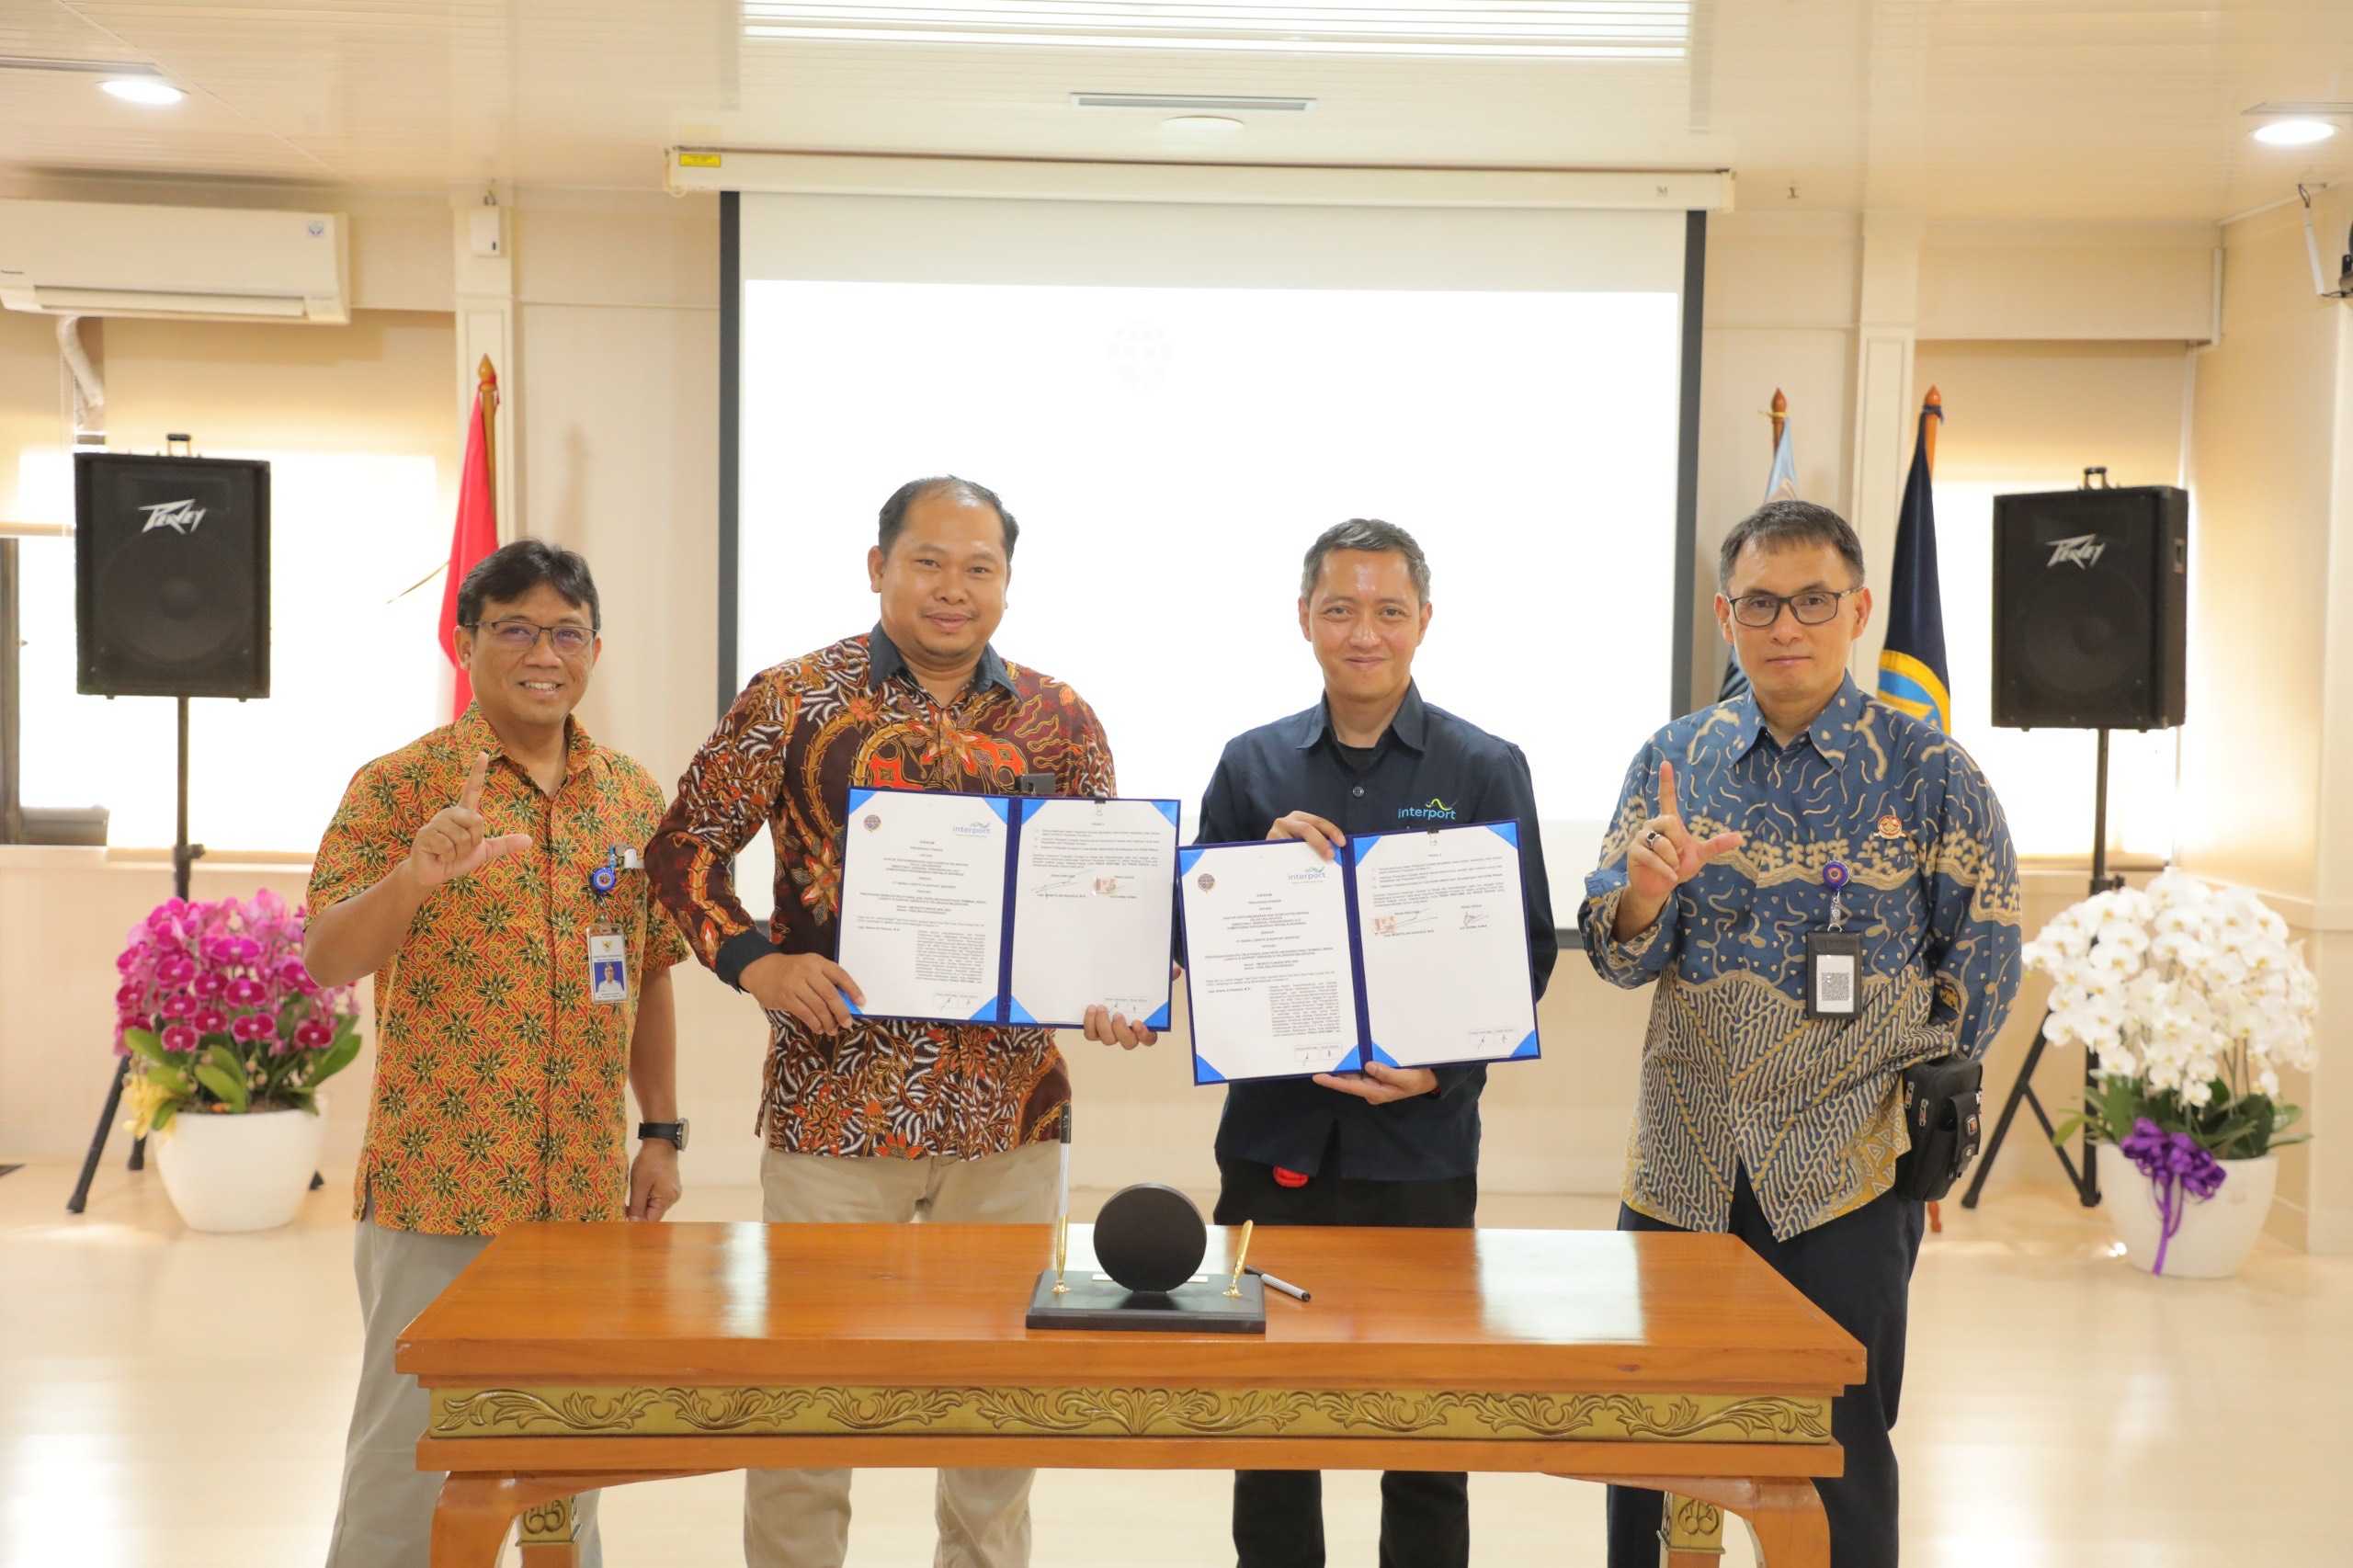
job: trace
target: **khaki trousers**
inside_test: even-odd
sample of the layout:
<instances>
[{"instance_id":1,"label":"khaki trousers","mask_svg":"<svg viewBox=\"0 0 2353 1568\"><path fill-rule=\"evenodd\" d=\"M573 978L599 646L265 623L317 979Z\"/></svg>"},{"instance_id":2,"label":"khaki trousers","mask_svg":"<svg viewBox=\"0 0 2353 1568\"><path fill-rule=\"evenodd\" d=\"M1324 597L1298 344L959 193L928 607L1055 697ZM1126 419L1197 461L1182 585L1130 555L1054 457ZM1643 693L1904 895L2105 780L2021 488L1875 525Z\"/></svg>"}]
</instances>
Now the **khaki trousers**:
<instances>
[{"instance_id":1,"label":"khaki trousers","mask_svg":"<svg viewBox=\"0 0 2353 1568\"><path fill-rule=\"evenodd\" d=\"M430 1235L386 1229L367 1219L356 1226L355 1267L364 1328L361 1372L347 1438L338 1508L327 1553L328 1568L428 1568L432 1514L444 1474L417 1470L415 1448L427 1426L430 1400L413 1377L393 1371L394 1346L402 1331L487 1246L490 1237ZM575 1535L580 1568L601 1568L601 1545L596 1528L596 1493L578 1497Z\"/></svg>"},{"instance_id":2,"label":"khaki trousers","mask_svg":"<svg viewBox=\"0 0 2353 1568\"><path fill-rule=\"evenodd\" d=\"M829 1157L766 1151L763 1163L764 1219L769 1222L835 1222L1023 1223L1051 1221L1059 1203L1059 1144L1046 1143L973 1160ZM847 1554L851 1471L748 1471L744 1547L748 1568L841 1568ZM1032 1541L1028 1504L1034 1471L1025 1469L964 1469L939 1471L936 1496L938 1536L935 1568L1027 1568Z\"/></svg>"}]
</instances>

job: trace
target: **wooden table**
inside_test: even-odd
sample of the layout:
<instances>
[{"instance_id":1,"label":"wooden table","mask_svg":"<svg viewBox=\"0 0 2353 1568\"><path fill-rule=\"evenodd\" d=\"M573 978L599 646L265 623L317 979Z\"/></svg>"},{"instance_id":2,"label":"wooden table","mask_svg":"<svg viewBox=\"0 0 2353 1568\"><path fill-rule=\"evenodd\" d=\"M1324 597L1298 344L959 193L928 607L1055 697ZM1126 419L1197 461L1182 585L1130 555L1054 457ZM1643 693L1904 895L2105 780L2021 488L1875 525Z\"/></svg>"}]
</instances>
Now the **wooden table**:
<instances>
[{"instance_id":1,"label":"wooden table","mask_svg":"<svg viewBox=\"0 0 2353 1568\"><path fill-rule=\"evenodd\" d=\"M1022 1324L1036 1272L1051 1259L1048 1226L529 1224L503 1234L405 1332L395 1361L432 1395L419 1468L449 1471L434 1520L434 1568L491 1568L507 1528L520 1517L529 1568L570 1564L572 1495L629 1483L758 1467L1018 1467L1490 1471L1639 1483L1670 1492L1668 1562L1698 1565L1726 1510L1745 1517L1770 1568L1826 1565L1826 1522L1810 1477L1839 1475L1844 1457L1829 1433L1831 1400L1864 1377L1864 1350L1742 1244L1728 1236L1556 1231L1259 1230L1250 1260L1311 1290L1309 1305L1269 1293L1265 1336L1028 1331ZM1072 1269L1092 1266L1089 1228L1072 1227ZM1222 1267L1230 1234L1212 1230L1209 1267Z\"/></svg>"}]
</instances>

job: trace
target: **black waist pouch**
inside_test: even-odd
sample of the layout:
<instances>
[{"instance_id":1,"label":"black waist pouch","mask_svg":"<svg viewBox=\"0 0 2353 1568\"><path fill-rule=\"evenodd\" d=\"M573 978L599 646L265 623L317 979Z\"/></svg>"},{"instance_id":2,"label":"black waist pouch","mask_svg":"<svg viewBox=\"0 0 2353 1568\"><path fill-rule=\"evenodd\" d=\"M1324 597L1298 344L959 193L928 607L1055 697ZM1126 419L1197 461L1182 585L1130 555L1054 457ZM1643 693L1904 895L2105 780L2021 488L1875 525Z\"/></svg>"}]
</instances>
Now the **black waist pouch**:
<instances>
[{"instance_id":1,"label":"black waist pouch","mask_svg":"<svg viewBox=\"0 0 2353 1568\"><path fill-rule=\"evenodd\" d=\"M1912 1147L1897 1163L1894 1189L1909 1198L1930 1202L1942 1199L1965 1173L1979 1152L1982 1133L1982 1061L1949 1056L1914 1065L1903 1073L1904 1110Z\"/></svg>"}]
</instances>

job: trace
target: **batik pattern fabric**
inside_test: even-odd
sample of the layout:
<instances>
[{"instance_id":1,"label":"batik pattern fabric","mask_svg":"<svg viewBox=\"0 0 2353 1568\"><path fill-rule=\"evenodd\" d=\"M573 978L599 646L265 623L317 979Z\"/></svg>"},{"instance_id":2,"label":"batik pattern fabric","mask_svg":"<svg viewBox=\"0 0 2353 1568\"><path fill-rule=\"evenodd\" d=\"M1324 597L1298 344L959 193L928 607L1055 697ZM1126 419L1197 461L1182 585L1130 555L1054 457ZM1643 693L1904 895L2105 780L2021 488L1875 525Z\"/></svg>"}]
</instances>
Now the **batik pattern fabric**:
<instances>
[{"instance_id":1,"label":"batik pattern fabric","mask_svg":"<svg viewBox=\"0 0 2353 1568\"><path fill-rule=\"evenodd\" d=\"M688 956L685 941L653 896L643 870L620 865L650 835L665 806L660 784L635 761L596 744L575 721L568 726L565 778L551 795L511 759L479 709L364 767L353 778L314 858L307 906L316 914L371 888L403 864L422 825L458 801L476 756L491 756L479 807L488 835L525 834L532 845L428 892L402 944L374 977L375 1066L353 1211L390 1229L437 1234L489 1235L525 1220L621 1220L628 1196L627 1069L642 984ZM631 983L625 1004L591 1000L587 938L594 929L622 935ZM608 863L617 869L612 891L598 896L589 878Z\"/></svg>"},{"instance_id":2,"label":"batik pattern fabric","mask_svg":"<svg viewBox=\"0 0 2353 1568\"><path fill-rule=\"evenodd\" d=\"M773 951L836 956L847 796L853 787L1008 794L1032 792L1086 797L1115 793L1114 760L1099 721L1073 687L988 652L957 699L943 704L919 683L880 626L755 676L693 760L646 856L658 892L702 961L732 985L747 964ZM829 1040L784 1013L769 1013L770 1042L756 1126L770 1146L789 1153L845 1156L977 1158L1057 1137L1071 1088L1050 1029L858 1017ZM732 881L733 858L765 828L775 849L774 913L763 930L741 903Z\"/></svg>"},{"instance_id":3,"label":"batik pattern fabric","mask_svg":"<svg viewBox=\"0 0 2353 1568\"><path fill-rule=\"evenodd\" d=\"M1807 731L1778 744L1746 696L1680 718L1654 735L1632 760L1578 915L1589 959L1603 980L1622 987L1654 986L1623 1187L1624 1202L1639 1212L1686 1230L1720 1231L1727 1224L1737 1168L1745 1167L1774 1234L1783 1240L1855 1210L1889 1188L1907 1142L1899 1076L1906 1066L1952 1053L1983 1054L2014 1001L2020 979L2020 895L2015 852L1999 802L1973 761L1940 731L1865 698L1850 679ZM1656 809L1660 761L1673 763L1682 819L1697 837L1735 829L1746 840L1681 886L1649 929L1622 943L1612 936L1631 843ZM1806 936L1830 928L1832 891L1824 875L1834 861L1847 868L1844 927L1863 949L1857 1013L1849 1018L1809 1018L1804 1003Z\"/></svg>"}]
</instances>

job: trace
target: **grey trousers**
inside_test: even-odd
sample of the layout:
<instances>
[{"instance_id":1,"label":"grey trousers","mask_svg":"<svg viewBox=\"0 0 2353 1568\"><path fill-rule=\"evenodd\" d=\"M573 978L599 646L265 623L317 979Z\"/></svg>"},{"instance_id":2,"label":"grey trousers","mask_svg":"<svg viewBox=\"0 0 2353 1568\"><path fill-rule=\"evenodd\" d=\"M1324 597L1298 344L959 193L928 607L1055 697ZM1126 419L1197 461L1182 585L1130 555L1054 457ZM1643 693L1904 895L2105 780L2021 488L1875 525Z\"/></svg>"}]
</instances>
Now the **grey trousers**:
<instances>
[{"instance_id":1,"label":"grey trousers","mask_svg":"<svg viewBox=\"0 0 2353 1568\"><path fill-rule=\"evenodd\" d=\"M975 1160L829 1157L766 1151L762 1169L765 1220L769 1222L909 1222L1016 1223L1052 1221L1057 1210L1060 1145L1047 1142ZM747 1471L745 1548L748 1568L841 1568L847 1553L852 1471ZM1032 1540L1028 1502L1034 1472L1026 1469L962 1469L939 1471L936 1494L938 1538L935 1568L1028 1568Z\"/></svg>"},{"instance_id":2,"label":"grey trousers","mask_svg":"<svg viewBox=\"0 0 2353 1568\"><path fill-rule=\"evenodd\" d=\"M327 1553L327 1568L428 1568L432 1514L444 1474L416 1469L415 1446L429 1420L429 1398L411 1376L393 1371L393 1354L400 1333L489 1244L486 1237L435 1235L388 1230L368 1219L356 1225L355 1268L364 1328L361 1371L347 1439L338 1507ZM580 1568L601 1568L601 1545L596 1528L596 1493L578 1497L575 1536Z\"/></svg>"}]
</instances>

